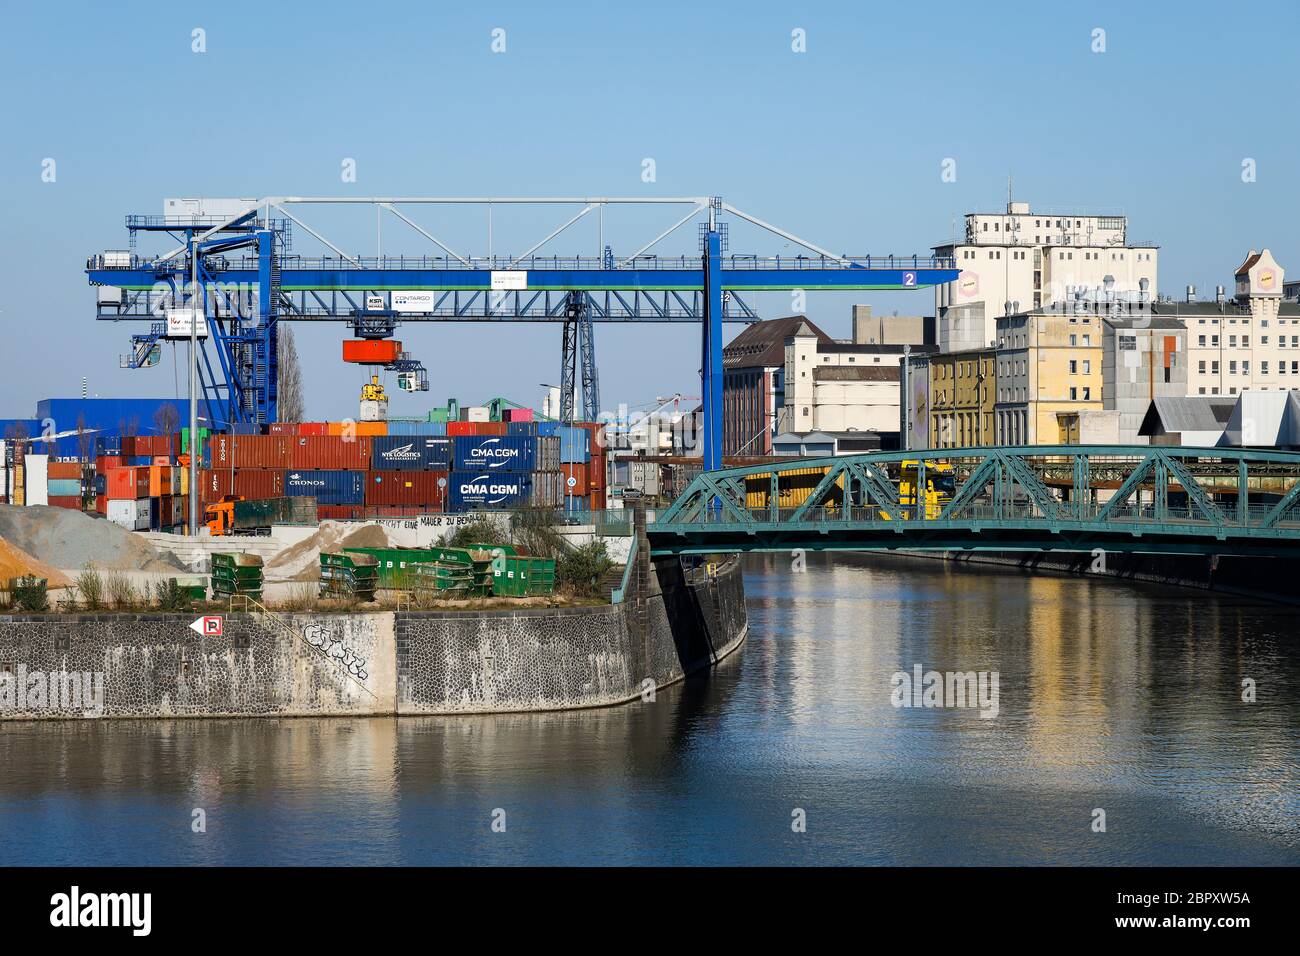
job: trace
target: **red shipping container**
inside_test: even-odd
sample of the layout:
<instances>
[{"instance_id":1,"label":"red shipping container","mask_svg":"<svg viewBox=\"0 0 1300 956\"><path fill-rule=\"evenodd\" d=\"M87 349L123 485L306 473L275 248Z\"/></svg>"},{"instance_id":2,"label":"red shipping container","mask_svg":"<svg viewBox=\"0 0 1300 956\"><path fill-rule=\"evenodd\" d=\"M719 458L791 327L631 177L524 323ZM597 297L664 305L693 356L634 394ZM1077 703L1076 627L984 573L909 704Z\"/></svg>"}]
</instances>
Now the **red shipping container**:
<instances>
[{"instance_id":1,"label":"red shipping container","mask_svg":"<svg viewBox=\"0 0 1300 956\"><path fill-rule=\"evenodd\" d=\"M290 422L275 422L268 425L268 434L274 436L286 436L298 434L298 424Z\"/></svg>"},{"instance_id":2,"label":"red shipping container","mask_svg":"<svg viewBox=\"0 0 1300 956\"><path fill-rule=\"evenodd\" d=\"M571 495L581 497L587 496L590 492L587 463L565 463L560 465L563 477L563 491L566 496ZM567 482L570 477L575 478L575 483L571 488Z\"/></svg>"},{"instance_id":3,"label":"red shipping container","mask_svg":"<svg viewBox=\"0 0 1300 956\"><path fill-rule=\"evenodd\" d=\"M200 503L205 504L218 502L230 495L238 495L248 499L262 499L283 496L283 472L269 469L245 469L229 470L204 469L199 471Z\"/></svg>"},{"instance_id":4,"label":"red shipping container","mask_svg":"<svg viewBox=\"0 0 1300 956\"><path fill-rule=\"evenodd\" d=\"M135 500L149 496L149 468L120 467L109 469L106 475L106 498L114 500Z\"/></svg>"},{"instance_id":5,"label":"red shipping container","mask_svg":"<svg viewBox=\"0 0 1300 956\"><path fill-rule=\"evenodd\" d=\"M486 422L484 423L468 423L476 426L478 435L508 435L508 424L505 422Z\"/></svg>"},{"instance_id":6,"label":"red shipping container","mask_svg":"<svg viewBox=\"0 0 1300 956\"><path fill-rule=\"evenodd\" d=\"M152 464L156 466L169 466L174 462L170 455L157 455L152 457Z\"/></svg>"},{"instance_id":7,"label":"red shipping container","mask_svg":"<svg viewBox=\"0 0 1300 956\"><path fill-rule=\"evenodd\" d=\"M411 505L418 506L440 504L445 496L445 483L447 476L446 472L416 471L370 471L367 475L365 505ZM444 484L440 486L439 479L443 480Z\"/></svg>"},{"instance_id":8,"label":"red shipping container","mask_svg":"<svg viewBox=\"0 0 1300 956\"><path fill-rule=\"evenodd\" d=\"M52 507L57 507L75 510L81 510L82 500L79 496L48 496L48 505Z\"/></svg>"},{"instance_id":9,"label":"red shipping container","mask_svg":"<svg viewBox=\"0 0 1300 956\"><path fill-rule=\"evenodd\" d=\"M355 339L342 341L342 356L344 362L373 365L387 365L396 361L402 348L401 342L394 340L376 340Z\"/></svg>"},{"instance_id":10,"label":"red shipping container","mask_svg":"<svg viewBox=\"0 0 1300 956\"><path fill-rule=\"evenodd\" d=\"M101 515L106 514L107 508L107 503L108 499L106 495L98 495L95 499L95 511Z\"/></svg>"},{"instance_id":11,"label":"red shipping container","mask_svg":"<svg viewBox=\"0 0 1300 956\"><path fill-rule=\"evenodd\" d=\"M356 437L350 440L339 436L300 436L286 440L290 442L289 462L286 467L295 470L368 470L371 463L371 440L366 437Z\"/></svg>"},{"instance_id":12,"label":"red shipping container","mask_svg":"<svg viewBox=\"0 0 1300 956\"><path fill-rule=\"evenodd\" d=\"M268 468L281 469L289 467L289 446L294 439L286 436L238 435L217 435L209 438L209 463L214 470L225 468Z\"/></svg>"},{"instance_id":13,"label":"red shipping container","mask_svg":"<svg viewBox=\"0 0 1300 956\"><path fill-rule=\"evenodd\" d=\"M362 510L360 506L346 505L318 505L317 510L318 521L331 520L351 520L361 517Z\"/></svg>"},{"instance_id":14,"label":"red shipping container","mask_svg":"<svg viewBox=\"0 0 1300 956\"><path fill-rule=\"evenodd\" d=\"M447 432L448 436L461 436L474 435L478 434L477 427L479 423L455 421L447 423Z\"/></svg>"},{"instance_id":15,"label":"red shipping container","mask_svg":"<svg viewBox=\"0 0 1300 956\"><path fill-rule=\"evenodd\" d=\"M95 468L96 472L102 474L106 473L108 469L116 467L121 467L123 460L121 456L98 456L95 461Z\"/></svg>"},{"instance_id":16,"label":"red shipping container","mask_svg":"<svg viewBox=\"0 0 1300 956\"><path fill-rule=\"evenodd\" d=\"M51 461L47 463L47 479L81 479L83 466L81 462Z\"/></svg>"},{"instance_id":17,"label":"red shipping container","mask_svg":"<svg viewBox=\"0 0 1300 956\"><path fill-rule=\"evenodd\" d=\"M328 424L321 422L311 422L307 423L298 423L296 434L302 436L324 436L328 435Z\"/></svg>"}]
</instances>

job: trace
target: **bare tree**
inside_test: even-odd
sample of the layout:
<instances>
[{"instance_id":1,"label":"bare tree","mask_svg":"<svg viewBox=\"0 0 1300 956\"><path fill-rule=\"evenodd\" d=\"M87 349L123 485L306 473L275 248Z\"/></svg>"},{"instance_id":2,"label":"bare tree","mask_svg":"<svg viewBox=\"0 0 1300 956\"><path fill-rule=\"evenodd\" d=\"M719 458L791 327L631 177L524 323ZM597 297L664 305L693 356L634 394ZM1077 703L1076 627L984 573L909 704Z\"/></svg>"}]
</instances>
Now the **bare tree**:
<instances>
[{"instance_id":1,"label":"bare tree","mask_svg":"<svg viewBox=\"0 0 1300 956\"><path fill-rule=\"evenodd\" d=\"M178 430L180 423L180 414L175 405L168 403L158 407L154 413L153 420L156 433L170 436Z\"/></svg>"},{"instance_id":2,"label":"bare tree","mask_svg":"<svg viewBox=\"0 0 1300 956\"><path fill-rule=\"evenodd\" d=\"M277 416L280 421L297 422L302 420L305 414L305 407L301 366L291 328L286 324L278 330L278 360L279 366L278 381Z\"/></svg>"}]
</instances>

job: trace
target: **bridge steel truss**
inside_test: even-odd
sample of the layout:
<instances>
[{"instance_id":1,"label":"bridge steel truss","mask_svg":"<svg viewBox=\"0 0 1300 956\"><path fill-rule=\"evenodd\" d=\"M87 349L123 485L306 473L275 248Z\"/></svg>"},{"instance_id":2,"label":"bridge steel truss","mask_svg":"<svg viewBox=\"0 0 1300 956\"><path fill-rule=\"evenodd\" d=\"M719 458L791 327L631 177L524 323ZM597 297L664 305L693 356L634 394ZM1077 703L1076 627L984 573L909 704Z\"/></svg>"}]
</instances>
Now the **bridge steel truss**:
<instances>
[{"instance_id":1,"label":"bridge steel truss","mask_svg":"<svg viewBox=\"0 0 1300 956\"><path fill-rule=\"evenodd\" d=\"M648 527L652 553L657 555L747 551L834 550L916 550L1113 552L1273 556L1300 552L1300 453L1233 449L1132 446L1028 446L932 450L809 459L702 472L675 502ZM921 488L940 463L952 467L953 493L929 508L900 503L899 480L905 462ZM809 492L809 469L824 469L824 474Z\"/></svg>"},{"instance_id":2,"label":"bridge steel truss","mask_svg":"<svg viewBox=\"0 0 1300 956\"><path fill-rule=\"evenodd\" d=\"M133 336L133 352L125 360L134 367L149 364L164 333L163 312L201 304L219 357L215 368L205 352L202 376L210 407L220 394L228 413L214 421L275 421L276 322L281 321L346 321L360 337L390 338L398 325L410 322L563 322L562 380L581 392L584 416L594 419L599 406L593 322L697 323L701 326L706 466L721 465L722 322L757 322L760 313L744 299L750 291L919 289L955 280L959 273L951 257L850 256L834 253L713 197L560 198L460 197L270 197L222 221L199 222L190 217L127 216L133 250L137 231L165 232L178 240L178 247L152 259L132 254L90 256L85 269L91 286L119 288L120 295L101 296L96 317L102 320L148 320L150 331ZM486 210L490 248L493 210L534 204L582 207L555 229L517 255L464 256L414 217L415 211L470 205ZM604 212L608 206L655 205L686 207L685 216L623 257L604 244ZM305 221L302 206L367 205L375 212L377 255L352 255ZM804 251L781 256L725 255L730 225L724 217L749 223ZM543 256L540 249L593 213L600 223L599 256ZM384 255L382 222L395 219L438 249L433 256ZM698 255L660 256L650 250L693 220L700 230ZM332 253L314 258L291 254L290 227L317 240ZM191 259L198 256L202 295L193 296ZM393 301L396 293L425 292L417 306ZM569 389L564 417L577 414Z\"/></svg>"}]
</instances>

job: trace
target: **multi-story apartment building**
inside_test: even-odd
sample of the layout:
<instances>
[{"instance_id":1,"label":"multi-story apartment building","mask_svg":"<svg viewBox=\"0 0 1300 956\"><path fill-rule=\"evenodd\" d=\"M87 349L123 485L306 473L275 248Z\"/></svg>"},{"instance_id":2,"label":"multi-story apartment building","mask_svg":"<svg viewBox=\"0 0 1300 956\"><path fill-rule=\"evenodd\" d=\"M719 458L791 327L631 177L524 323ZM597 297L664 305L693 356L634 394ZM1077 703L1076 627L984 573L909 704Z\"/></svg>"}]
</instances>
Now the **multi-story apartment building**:
<instances>
[{"instance_id":1,"label":"multi-story apartment building","mask_svg":"<svg viewBox=\"0 0 1300 956\"><path fill-rule=\"evenodd\" d=\"M849 432L873 432L889 437L885 447L896 446L900 419L900 362L906 350L934 351L934 346L920 346L827 342L820 340L814 328L804 323L786 341L784 379L784 410L778 428L779 432L804 434L815 431L833 434Z\"/></svg>"},{"instance_id":2,"label":"multi-story apartment building","mask_svg":"<svg viewBox=\"0 0 1300 956\"><path fill-rule=\"evenodd\" d=\"M1140 311L1135 313L1102 315L1103 354L1102 363L1102 400L1104 408L1118 413L1118 441L1123 444L1149 444L1149 438L1139 432L1154 399L1186 396L1188 386L1187 331L1181 321Z\"/></svg>"},{"instance_id":3,"label":"multi-story apartment building","mask_svg":"<svg viewBox=\"0 0 1300 956\"><path fill-rule=\"evenodd\" d=\"M985 347L997 338L997 319L1008 314L1030 312L1080 301L1133 303L1154 300L1157 288L1158 246L1129 242L1125 216L1031 212L1028 202L1008 202L1005 213L974 213L966 215L964 235L934 247L935 255L954 257L959 279L936 287L936 311L940 340L950 350ZM960 328L945 328L945 324L960 323Z\"/></svg>"},{"instance_id":4,"label":"multi-story apartment building","mask_svg":"<svg viewBox=\"0 0 1300 956\"><path fill-rule=\"evenodd\" d=\"M773 453L772 439L776 436L785 405L784 384L787 339L801 326L810 330L818 344L832 344L833 340L803 315L752 323L724 347L723 455L767 456Z\"/></svg>"},{"instance_id":5,"label":"multi-story apartment building","mask_svg":"<svg viewBox=\"0 0 1300 956\"><path fill-rule=\"evenodd\" d=\"M1082 426L1087 413L1102 410L1102 338L1104 333L1100 316L1090 311L1049 312L1041 311L1007 315L997 320L995 432L997 445L1076 444L1084 437Z\"/></svg>"},{"instance_id":6,"label":"multi-story apartment building","mask_svg":"<svg viewBox=\"0 0 1300 956\"><path fill-rule=\"evenodd\" d=\"M994 419L996 392L996 349L989 348L922 357L922 374L928 373L928 448L946 448L994 445L996 438ZM914 363L908 373L915 374L919 368Z\"/></svg>"},{"instance_id":7,"label":"multi-story apartment building","mask_svg":"<svg viewBox=\"0 0 1300 956\"><path fill-rule=\"evenodd\" d=\"M1229 301L1220 290L1214 301L1193 301L1194 290L1189 289L1186 302L1154 304L1152 311L1155 316L1176 320L1187 328L1188 373L1187 394L1195 396L1236 395L1247 390L1281 390L1300 389L1300 303L1285 300L1283 292L1285 272L1267 249L1260 252L1252 250L1235 274L1235 296Z\"/></svg>"}]
</instances>

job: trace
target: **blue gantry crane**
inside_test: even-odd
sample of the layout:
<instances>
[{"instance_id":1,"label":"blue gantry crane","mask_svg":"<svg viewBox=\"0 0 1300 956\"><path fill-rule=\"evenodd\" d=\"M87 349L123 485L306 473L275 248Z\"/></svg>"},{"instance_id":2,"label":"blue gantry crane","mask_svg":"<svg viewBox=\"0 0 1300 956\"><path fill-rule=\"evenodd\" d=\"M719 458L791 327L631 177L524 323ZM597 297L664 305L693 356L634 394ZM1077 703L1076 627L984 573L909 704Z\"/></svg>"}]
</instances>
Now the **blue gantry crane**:
<instances>
[{"instance_id":1,"label":"blue gantry crane","mask_svg":"<svg viewBox=\"0 0 1300 956\"><path fill-rule=\"evenodd\" d=\"M223 200L207 208L200 202L180 215L127 217L131 249L92 256L86 265L89 282L98 288L97 318L107 320L149 320L149 331L132 335L132 350L122 363L136 368L155 363L161 340L190 336L188 324L169 324L171 313L201 310L200 388L211 421L263 423L276 420L277 323L343 320L359 338L390 338L400 324L411 322L553 322L562 324L561 418L576 418L575 396L581 395L582 418L595 421L600 408L593 326L598 322L700 323L704 466L709 470L722 464L722 322L755 322L761 317L743 298L750 293L784 290L918 289L954 280L959 274L951 258L837 255L713 197L597 198L278 197L258 200ZM413 207L479 206L487 211L489 238L497 209L538 204L582 207L554 230L516 256L487 254L465 257L410 216ZM618 257L604 241L605 209L629 205L687 206L686 215L628 255ZM352 255L303 220L301 206L362 205L375 210L377 255ZM806 250L795 256L728 255L729 219L745 221ZM541 255L540 248L592 213L600 222L599 256ZM440 255L398 256L382 253L383 216L397 219L437 247ZM668 236L694 220L698 226L699 254L665 257L650 251ZM147 258L136 251L138 233L166 233L179 244L173 250ZM427 387L427 373L418 358L402 353L401 386ZM294 229L306 232L333 253L308 258L292 251Z\"/></svg>"}]
</instances>

